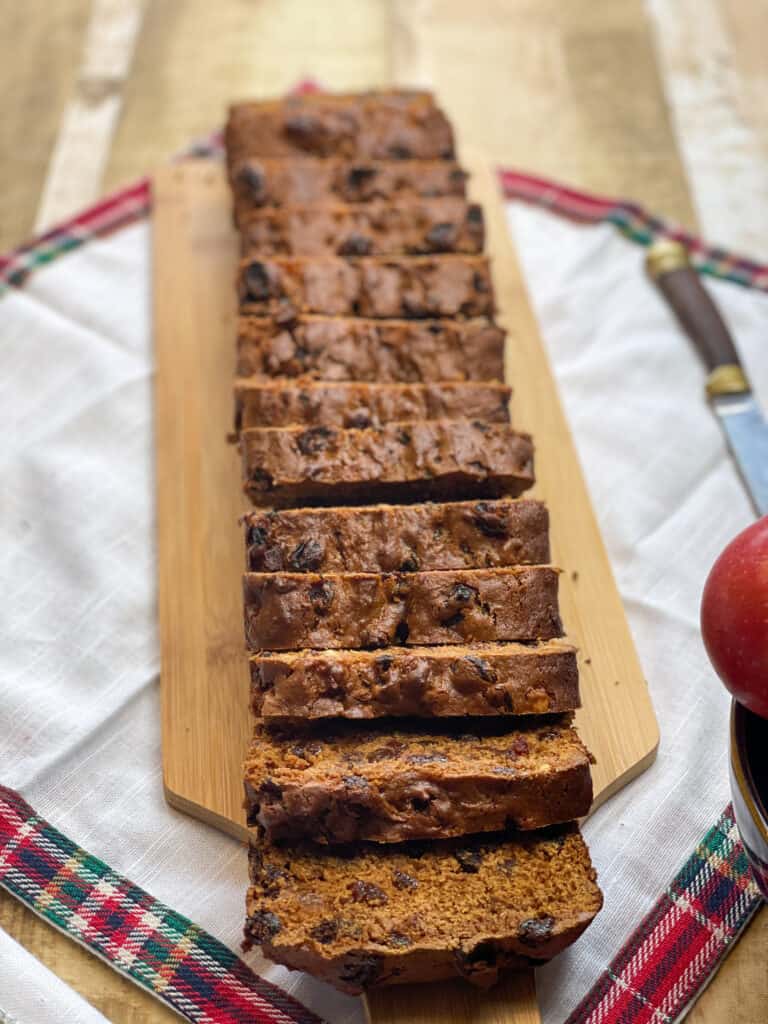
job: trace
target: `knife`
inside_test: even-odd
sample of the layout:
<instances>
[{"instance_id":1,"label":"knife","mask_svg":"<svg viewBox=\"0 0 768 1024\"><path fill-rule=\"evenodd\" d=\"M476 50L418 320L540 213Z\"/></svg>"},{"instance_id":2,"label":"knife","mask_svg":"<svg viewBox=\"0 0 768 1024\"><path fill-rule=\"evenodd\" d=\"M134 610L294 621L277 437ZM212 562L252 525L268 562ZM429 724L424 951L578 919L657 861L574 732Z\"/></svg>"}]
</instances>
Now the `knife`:
<instances>
[{"instance_id":1,"label":"knife","mask_svg":"<svg viewBox=\"0 0 768 1024\"><path fill-rule=\"evenodd\" d=\"M694 344L709 373L706 385L706 392L713 410L719 418L729 447L758 515L768 514L768 424L753 394L730 333L713 300L690 263L686 246L670 239L662 239L650 246L646 259L646 269L669 303L679 322Z\"/></svg>"}]
</instances>

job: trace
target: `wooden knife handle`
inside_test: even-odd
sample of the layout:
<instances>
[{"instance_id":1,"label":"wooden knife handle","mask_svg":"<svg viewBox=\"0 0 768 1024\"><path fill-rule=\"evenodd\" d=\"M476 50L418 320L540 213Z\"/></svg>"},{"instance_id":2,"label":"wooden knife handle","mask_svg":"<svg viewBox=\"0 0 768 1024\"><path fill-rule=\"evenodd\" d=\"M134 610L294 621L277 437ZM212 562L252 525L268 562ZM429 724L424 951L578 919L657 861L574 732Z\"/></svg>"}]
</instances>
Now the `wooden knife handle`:
<instances>
[{"instance_id":1,"label":"wooden knife handle","mask_svg":"<svg viewBox=\"0 0 768 1024\"><path fill-rule=\"evenodd\" d=\"M698 274L690 265L687 251L682 244L664 239L650 246L646 261L648 271L669 303L679 322L694 344L710 374L708 389L709 394L745 392L750 389L740 364L740 360L730 333L709 293L701 282ZM722 372L727 366L728 372Z\"/></svg>"}]
</instances>

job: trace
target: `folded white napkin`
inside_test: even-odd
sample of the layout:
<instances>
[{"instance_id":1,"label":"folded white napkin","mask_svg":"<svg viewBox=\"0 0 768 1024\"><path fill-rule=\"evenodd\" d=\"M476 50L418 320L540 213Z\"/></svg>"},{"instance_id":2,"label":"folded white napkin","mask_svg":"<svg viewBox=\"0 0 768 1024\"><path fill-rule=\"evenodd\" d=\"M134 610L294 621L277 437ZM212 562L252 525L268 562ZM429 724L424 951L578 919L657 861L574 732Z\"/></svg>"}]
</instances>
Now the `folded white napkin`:
<instances>
[{"instance_id":1,"label":"folded white napkin","mask_svg":"<svg viewBox=\"0 0 768 1024\"><path fill-rule=\"evenodd\" d=\"M0 381L0 576L3 643L0 647L0 782L19 789L32 805L70 837L236 949L241 935L246 869L244 849L236 842L166 806L162 793L158 703L149 293L149 225L141 222L59 258L1 299L3 371ZM703 396L703 370L642 270L643 252L609 226L581 227L540 210L513 205L509 216L661 725L662 741L657 764L600 810L585 828L606 897L605 909L578 944L539 974L546 1024L560 1023L597 977L727 801L726 745L727 698L709 668L698 634L698 598L708 568L723 546L753 515ZM709 284L730 321L759 394L768 398L768 296L728 284ZM334 1024L362 1023L361 1003L303 976L261 964L261 969Z\"/></svg>"}]
</instances>

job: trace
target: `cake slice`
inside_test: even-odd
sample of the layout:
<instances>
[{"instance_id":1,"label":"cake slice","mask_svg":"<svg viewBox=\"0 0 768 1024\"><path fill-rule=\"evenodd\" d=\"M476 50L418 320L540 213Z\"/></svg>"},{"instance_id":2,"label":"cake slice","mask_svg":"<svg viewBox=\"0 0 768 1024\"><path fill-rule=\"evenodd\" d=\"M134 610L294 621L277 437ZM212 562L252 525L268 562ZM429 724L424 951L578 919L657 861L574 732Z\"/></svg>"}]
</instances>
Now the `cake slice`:
<instances>
[{"instance_id":1,"label":"cake slice","mask_svg":"<svg viewBox=\"0 0 768 1024\"><path fill-rule=\"evenodd\" d=\"M504 330L488 320L380 320L344 317L300 316L281 323L269 317L240 316L238 327L237 348L238 352L237 371L240 376L290 377L334 381L363 381L379 383L480 380L502 380L504 376Z\"/></svg>"},{"instance_id":2,"label":"cake slice","mask_svg":"<svg viewBox=\"0 0 768 1024\"><path fill-rule=\"evenodd\" d=\"M281 428L255 428L243 431L240 438L244 489L255 506L363 504L381 502L483 498L519 495L533 484L533 446L529 435L514 432L509 425L462 420L434 420L393 423L371 429L342 429L324 426Z\"/></svg>"},{"instance_id":3,"label":"cake slice","mask_svg":"<svg viewBox=\"0 0 768 1024\"><path fill-rule=\"evenodd\" d=\"M467 419L491 422L509 423L509 403L511 389L503 384L490 382L468 382L420 384L375 384L344 382L323 382L297 383L277 380L265 382L259 378L238 378L235 383L235 431L256 427L310 426L319 424L338 427L365 428L391 422L427 419Z\"/></svg>"},{"instance_id":4,"label":"cake slice","mask_svg":"<svg viewBox=\"0 0 768 1024\"><path fill-rule=\"evenodd\" d=\"M389 202L446 196L465 197L467 173L453 160L389 160L385 161L300 158L252 158L244 159L232 169L230 177L235 205L235 223L239 226L253 210L267 206L279 207L326 203L357 204L383 200Z\"/></svg>"},{"instance_id":5,"label":"cake slice","mask_svg":"<svg viewBox=\"0 0 768 1024\"><path fill-rule=\"evenodd\" d=\"M394 203L380 201L355 205L326 204L270 209L258 209L240 219L242 256L258 258L287 256L313 258L411 255L445 253L476 254L482 252L484 244L484 220L481 206L456 197L441 198Z\"/></svg>"},{"instance_id":6,"label":"cake slice","mask_svg":"<svg viewBox=\"0 0 768 1024\"><path fill-rule=\"evenodd\" d=\"M392 90L355 94L328 94L292 95L279 100L242 102L231 106L225 132L225 145L230 169L250 157L271 157L310 156L386 160L413 159L454 159L454 140L450 123L436 106L431 93L417 90Z\"/></svg>"},{"instance_id":7,"label":"cake slice","mask_svg":"<svg viewBox=\"0 0 768 1024\"><path fill-rule=\"evenodd\" d=\"M602 907L602 898L586 845L575 825L536 833L488 836L387 846L370 844L338 849L308 845L276 846L262 841L251 845L249 860L251 883L247 898L246 940L260 945L265 956L294 969L305 971L354 995L375 986L461 977L484 988L495 984L502 969L530 967L549 960L578 938Z\"/></svg>"},{"instance_id":8,"label":"cake slice","mask_svg":"<svg viewBox=\"0 0 768 1024\"><path fill-rule=\"evenodd\" d=\"M435 645L489 641L552 639L563 634L558 611L558 571L548 566L396 574L346 573L320 575L313 573L246 573L244 577L245 633L251 651L383 647L395 644Z\"/></svg>"},{"instance_id":9,"label":"cake slice","mask_svg":"<svg viewBox=\"0 0 768 1024\"><path fill-rule=\"evenodd\" d=\"M566 712L580 707L576 649L562 641L552 640L534 644L508 643L475 643L470 646L394 647L381 650L311 650L253 655L250 660L252 709L265 718L308 720L336 717L360 720L385 717L516 716Z\"/></svg>"},{"instance_id":10,"label":"cake slice","mask_svg":"<svg viewBox=\"0 0 768 1024\"><path fill-rule=\"evenodd\" d=\"M339 572L400 572L542 564L550 561L548 511L542 502L523 499L328 508L307 508L248 512L243 518L247 569L257 572L288 571Z\"/></svg>"},{"instance_id":11,"label":"cake slice","mask_svg":"<svg viewBox=\"0 0 768 1024\"><path fill-rule=\"evenodd\" d=\"M366 840L384 843L440 838L505 829L532 830L576 819L587 814L593 798L589 755L570 724L570 716L515 725L490 719L446 721L437 728L424 721L415 726L405 722L383 732L380 723L325 723L311 731L257 725L244 767L247 824L261 826L270 840L308 839L329 844Z\"/></svg>"},{"instance_id":12,"label":"cake slice","mask_svg":"<svg viewBox=\"0 0 768 1024\"><path fill-rule=\"evenodd\" d=\"M482 256L444 255L355 259L331 258L311 259L282 257L242 260L236 277L241 312L275 316L285 321L301 314L382 318L476 317L492 316L495 308L489 262Z\"/></svg>"}]
</instances>

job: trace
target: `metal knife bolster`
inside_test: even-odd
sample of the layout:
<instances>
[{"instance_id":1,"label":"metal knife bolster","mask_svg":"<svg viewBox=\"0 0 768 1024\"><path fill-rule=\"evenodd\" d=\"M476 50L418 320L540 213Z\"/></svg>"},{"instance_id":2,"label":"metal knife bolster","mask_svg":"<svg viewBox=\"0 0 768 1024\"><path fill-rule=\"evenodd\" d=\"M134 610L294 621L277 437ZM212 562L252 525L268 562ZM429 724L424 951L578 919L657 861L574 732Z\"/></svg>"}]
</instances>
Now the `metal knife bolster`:
<instances>
[{"instance_id":1,"label":"metal knife bolster","mask_svg":"<svg viewBox=\"0 0 768 1024\"><path fill-rule=\"evenodd\" d=\"M750 392L738 394L724 393L712 396L710 400L713 409L719 418L728 444L746 486L760 515L768 515L768 425L754 397Z\"/></svg>"},{"instance_id":2,"label":"metal knife bolster","mask_svg":"<svg viewBox=\"0 0 768 1024\"><path fill-rule=\"evenodd\" d=\"M751 392L750 385L742 368L738 363L726 363L717 366L711 370L706 383L706 391L709 398L713 399L718 396L737 395L743 395Z\"/></svg>"}]
</instances>

